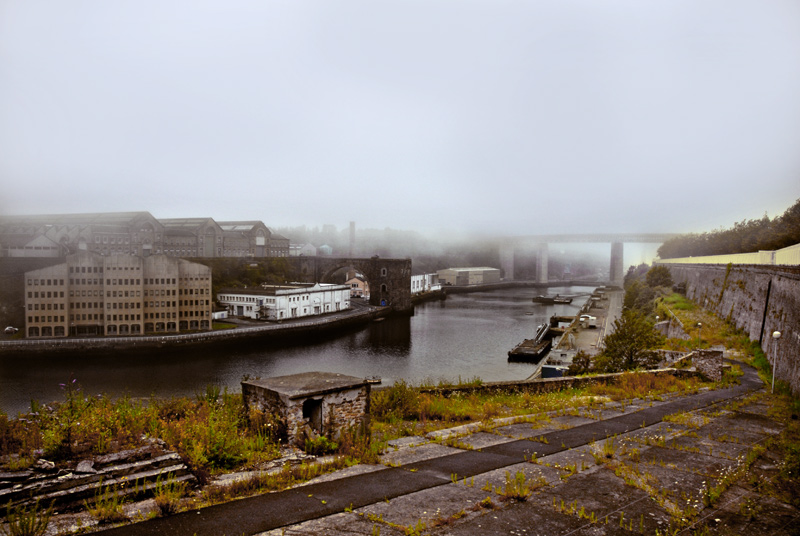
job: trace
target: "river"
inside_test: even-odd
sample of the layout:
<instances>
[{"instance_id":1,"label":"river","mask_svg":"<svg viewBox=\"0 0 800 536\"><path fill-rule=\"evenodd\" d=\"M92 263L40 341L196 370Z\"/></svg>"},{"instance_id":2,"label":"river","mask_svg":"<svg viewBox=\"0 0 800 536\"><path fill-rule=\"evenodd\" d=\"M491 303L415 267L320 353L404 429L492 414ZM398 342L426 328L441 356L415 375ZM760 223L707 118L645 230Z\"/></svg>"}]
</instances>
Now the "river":
<instances>
[{"instance_id":1,"label":"river","mask_svg":"<svg viewBox=\"0 0 800 536\"><path fill-rule=\"evenodd\" d=\"M534 287L450 295L446 300L427 302L416 306L413 317L392 317L340 334L292 345L264 342L247 348L203 350L171 356L145 354L138 356L108 354L83 357L46 356L16 357L12 355L0 356L0 409L11 415L29 410L31 399L44 403L64 398L59 386L73 376L87 394L107 394L111 396L151 397L194 396L213 384L238 393L242 377L267 377L310 371L336 372L359 377L380 377L386 385L402 378L411 383L468 380L479 376L483 381L525 380L533 370L532 365L507 362L507 352L522 340L533 336L537 326L554 314L575 315L593 288L587 287L562 287L548 289L548 294L578 295L570 305L547 306L532 303L531 298L543 291Z\"/></svg>"}]
</instances>

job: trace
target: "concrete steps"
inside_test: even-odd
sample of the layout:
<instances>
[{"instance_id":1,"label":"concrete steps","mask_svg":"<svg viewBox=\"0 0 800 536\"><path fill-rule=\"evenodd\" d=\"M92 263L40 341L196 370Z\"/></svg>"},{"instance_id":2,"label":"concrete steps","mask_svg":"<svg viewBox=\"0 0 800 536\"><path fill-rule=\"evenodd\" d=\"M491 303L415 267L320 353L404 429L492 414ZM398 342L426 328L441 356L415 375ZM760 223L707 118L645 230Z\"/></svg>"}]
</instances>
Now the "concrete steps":
<instances>
[{"instance_id":1,"label":"concrete steps","mask_svg":"<svg viewBox=\"0 0 800 536\"><path fill-rule=\"evenodd\" d=\"M195 478L178 454L148 447L144 447L82 461L73 469L55 469L51 463L40 461L38 469L15 472L0 473L0 504L13 506L31 504L38 500L45 506L52 504L57 509L69 509L82 507L85 501L91 502L107 489L116 490L117 496L142 498L154 495L157 485L172 482L186 482L192 484Z\"/></svg>"}]
</instances>

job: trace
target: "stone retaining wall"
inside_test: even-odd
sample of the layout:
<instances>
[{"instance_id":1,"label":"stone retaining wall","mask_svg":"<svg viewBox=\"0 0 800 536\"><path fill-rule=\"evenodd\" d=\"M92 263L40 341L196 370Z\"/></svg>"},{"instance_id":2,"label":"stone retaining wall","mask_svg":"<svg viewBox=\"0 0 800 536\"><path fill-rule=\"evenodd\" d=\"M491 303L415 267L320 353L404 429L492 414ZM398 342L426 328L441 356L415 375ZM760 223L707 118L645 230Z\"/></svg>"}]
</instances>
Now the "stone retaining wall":
<instances>
[{"instance_id":1,"label":"stone retaining wall","mask_svg":"<svg viewBox=\"0 0 800 536\"><path fill-rule=\"evenodd\" d=\"M751 340L759 342L774 370L777 379L788 383L795 395L800 394L800 306L800 267L789 267L746 265L733 265L667 264L675 284L685 283L687 296L706 309L714 312L745 332ZM782 337L775 341L771 334L775 331L781 331Z\"/></svg>"},{"instance_id":2,"label":"stone retaining wall","mask_svg":"<svg viewBox=\"0 0 800 536\"><path fill-rule=\"evenodd\" d=\"M624 374L631 373L613 373L587 376L552 378L534 380L495 382L479 385L425 388L419 391L438 394L444 396L449 396L454 393L473 394L488 394L508 392L518 392L541 393L558 391L573 388L582 388L597 383L613 383ZM667 375L672 375L679 378L695 376L700 373L691 370L677 369L659 369L648 371L642 371L641 374L651 374L656 376Z\"/></svg>"}]
</instances>

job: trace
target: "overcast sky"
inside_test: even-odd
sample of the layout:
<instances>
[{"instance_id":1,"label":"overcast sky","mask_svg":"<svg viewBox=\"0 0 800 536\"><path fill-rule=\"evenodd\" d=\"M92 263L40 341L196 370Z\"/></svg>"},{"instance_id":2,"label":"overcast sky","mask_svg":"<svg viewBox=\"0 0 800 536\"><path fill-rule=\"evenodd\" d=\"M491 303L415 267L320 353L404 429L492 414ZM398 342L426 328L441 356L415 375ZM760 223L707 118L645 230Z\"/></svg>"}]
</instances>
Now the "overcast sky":
<instances>
[{"instance_id":1,"label":"overcast sky","mask_svg":"<svg viewBox=\"0 0 800 536\"><path fill-rule=\"evenodd\" d=\"M219 220L259 219L271 226L336 224L341 229L352 219L361 227L523 234L570 232L682 232L711 230L747 218L779 215L800 197L800 3L796 0L628 0L490 0L348 1L0 0L0 214L26 214L149 210L156 218L209 216Z\"/></svg>"}]
</instances>

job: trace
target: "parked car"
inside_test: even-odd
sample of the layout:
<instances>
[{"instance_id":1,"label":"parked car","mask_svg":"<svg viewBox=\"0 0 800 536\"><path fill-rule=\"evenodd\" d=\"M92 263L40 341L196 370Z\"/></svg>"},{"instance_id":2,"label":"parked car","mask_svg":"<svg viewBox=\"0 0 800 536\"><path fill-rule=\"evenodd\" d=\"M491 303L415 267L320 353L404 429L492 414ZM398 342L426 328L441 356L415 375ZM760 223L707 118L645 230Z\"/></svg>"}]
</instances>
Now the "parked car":
<instances>
[{"instance_id":1,"label":"parked car","mask_svg":"<svg viewBox=\"0 0 800 536\"><path fill-rule=\"evenodd\" d=\"M20 330L19 329L12 326L7 326L4 331L7 334L14 334L18 332Z\"/></svg>"}]
</instances>

